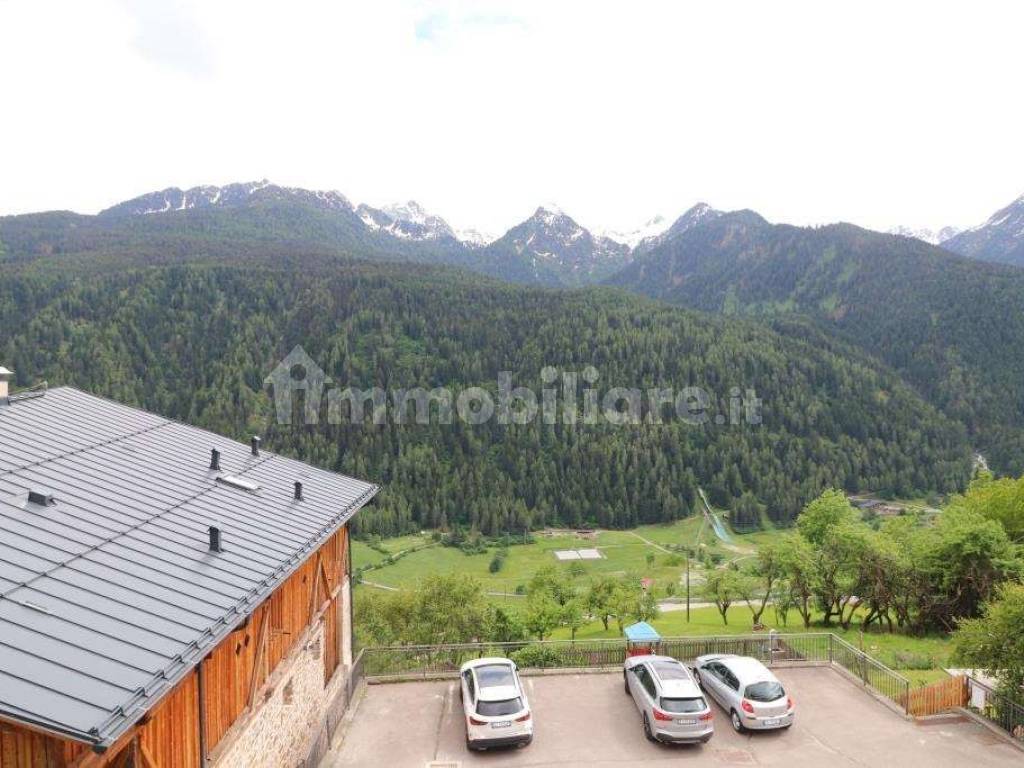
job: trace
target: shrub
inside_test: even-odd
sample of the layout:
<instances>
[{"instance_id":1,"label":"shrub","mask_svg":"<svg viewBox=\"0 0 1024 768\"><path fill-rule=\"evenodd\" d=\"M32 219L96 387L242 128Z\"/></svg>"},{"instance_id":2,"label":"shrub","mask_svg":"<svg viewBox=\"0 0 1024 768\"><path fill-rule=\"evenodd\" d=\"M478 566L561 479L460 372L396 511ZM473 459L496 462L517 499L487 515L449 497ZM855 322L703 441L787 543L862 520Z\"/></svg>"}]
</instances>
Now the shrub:
<instances>
[{"instance_id":1,"label":"shrub","mask_svg":"<svg viewBox=\"0 0 1024 768\"><path fill-rule=\"evenodd\" d=\"M894 655L895 665L897 669L920 670L930 670L935 668L936 664L934 658L928 655L910 652L896 652Z\"/></svg>"},{"instance_id":2,"label":"shrub","mask_svg":"<svg viewBox=\"0 0 1024 768\"><path fill-rule=\"evenodd\" d=\"M521 668L550 668L562 666L564 663L560 654L555 648L549 646L535 645L530 645L512 653L511 658Z\"/></svg>"}]
</instances>

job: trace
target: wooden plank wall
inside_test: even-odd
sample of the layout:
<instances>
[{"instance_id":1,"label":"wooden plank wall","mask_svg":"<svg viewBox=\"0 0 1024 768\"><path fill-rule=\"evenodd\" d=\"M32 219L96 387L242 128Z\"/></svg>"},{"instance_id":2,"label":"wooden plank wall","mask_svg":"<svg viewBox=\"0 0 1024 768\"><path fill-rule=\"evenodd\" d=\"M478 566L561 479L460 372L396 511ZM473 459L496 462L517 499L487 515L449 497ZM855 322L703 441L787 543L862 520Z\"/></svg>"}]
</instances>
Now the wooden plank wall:
<instances>
[{"instance_id":1,"label":"wooden plank wall","mask_svg":"<svg viewBox=\"0 0 1024 768\"><path fill-rule=\"evenodd\" d=\"M63 745L60 740L27 730L12 724L0 723L0 768L54 768L64 765L63 752Z\"/></svg>"},{"instance_id":2,"label":"wooden plank wall","mask_svg":"<svg viewBox=\"0 0 1024 768\"><path fill-rule=\"evenodd\" d=\"M323 613L326 622L324 651L325 683L338 666L336 601L347 566L348 531L344 526L304 563L238 628L225 638L203 662L206 719L205 734L207 751L212 750L249 706L251 700L278 664L290 653L312 621ZM139 749L145 752L144 761L163 768L196 768L200 767L198 674L195 670L153 710L138 732ZM9 724L0 724L0 768L53 768L69 765L91 750L84 745L49 737ZM94 762L104 764L117 757L113 752Z\"/></svg>"},{"instance_id":3,"label":"wooden plank wall","mask_svg":"<svg viewBox=\"0 0 1024 768\"><path fill-rule=\"evenodd\" d=\"M177 768L197 768L201 765L199 741L198 676L194 669L150 714L148 721L140 729L139 743L148 764L162 768L173 766Z\"/></svg>"},{"instance_id":4,"label":"wooden plank wall","mask_svg":"<svg viewBox=\"0 0 1024 768\"><path fill-rule=\"evenodd\" d=\"M282 584L269 599L253 613L246 625L237 629L223 641L203 663L204 684L206 696L206 741L208 750L213 750L249 705L251 696L260 689L275 668L291 651L313 619L339 586L346 570L348 541L346 528L342 528ZM328 607L326 614L334 612Z\"/></svg>"},{"instance_id":5,"label":"wooden plank wall","mask_svg":"<svg viewBox=\"0 0 1024 768\"><path fill-rule=\"evenodd\" d=\"M969 687L967 677L959 675L922 687L911 689L908 710L912 716L924 716L937 714L953 708L966 706L969 699Z\"/></svg>"}]
</instances>

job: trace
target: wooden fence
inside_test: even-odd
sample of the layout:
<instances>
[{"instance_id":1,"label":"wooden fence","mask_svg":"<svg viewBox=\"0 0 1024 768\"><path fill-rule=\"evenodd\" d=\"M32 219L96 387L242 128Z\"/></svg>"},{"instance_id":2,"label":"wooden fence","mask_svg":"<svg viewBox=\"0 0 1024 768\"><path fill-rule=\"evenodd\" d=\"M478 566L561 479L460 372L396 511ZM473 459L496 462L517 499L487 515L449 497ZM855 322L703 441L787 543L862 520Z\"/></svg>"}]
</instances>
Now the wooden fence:
<instances>
[{"instance_id":1,"label":"wooden fence","mask_svg":"<svg viewBox=\"0 0 1024 768\"><path fill-rule=\"evenodd\" d=\"M924 716L937 714L956 707L966 707L969 700L969 688L967 676L958 675L942 681L918 688L914 688L909 691L909 700L907 704L907 713L913 716Z\"/></svg>"}]
</instances>

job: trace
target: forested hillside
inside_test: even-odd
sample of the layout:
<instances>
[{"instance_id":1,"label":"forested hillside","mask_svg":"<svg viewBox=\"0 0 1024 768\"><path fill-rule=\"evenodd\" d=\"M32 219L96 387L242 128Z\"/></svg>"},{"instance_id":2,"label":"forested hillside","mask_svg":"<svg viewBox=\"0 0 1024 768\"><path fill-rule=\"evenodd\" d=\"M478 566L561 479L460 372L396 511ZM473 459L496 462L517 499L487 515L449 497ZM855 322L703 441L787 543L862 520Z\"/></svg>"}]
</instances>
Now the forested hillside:
<instances>
[{"instance_id":1,"label":"forested hillside","mask_svg":"<svg viewBox=\"0 0 1024 768\"><path fill-rule=\"evenodd\" d=\"M959 257L914 239L881 234L845 224L813 228L772 225L753 212L741 210L702 224L646 253L610 281L660 299L725 314L769 317L776 329L788 335L807 333L805 317L833 336L845 339L887 362L932 403L967 426L977 447L984 452L995 470L1016 474L1024 472L1024 291L1024 271Z\"/></svg>"},{"instance_id":2,"label":"forested hillside","mask_svg":"<svg viewBox=\"0 0 1024 768\"><path fill-rule=\"evenodd\" d=\"M793 340L738 319L708 317L604 288L567 292L502 285L450 270L352 262L322 269L284 270L193 265L137 269L105 274L8 267L0 280L0 360L17 371L19 386L45 378L53 385L69 384L240 437L260 432L268 447L384 484L379 502L360 517L363 528L383 533L464 523L492 532L558 523L615 526L674 519L690 513L699 483L719 505L736 507L741 523L756 524L762 513L781 524L790 521L803 504L831 485L905 495L962 488L970 474L969 447L962 427L933 410L893 376L843 345L813 335ZM673 418L658 426L466 425L276 425L262 381L294 344L302 344L341 388L480 385L494 391L498 371L511 370L515 384L539 389L539 371L546 365L574 371L592 363L601 375L597 387L698 385L725 399L731 387L754 388L763 402L763 425L691 426Z\"/></svg>"}]
</instances>

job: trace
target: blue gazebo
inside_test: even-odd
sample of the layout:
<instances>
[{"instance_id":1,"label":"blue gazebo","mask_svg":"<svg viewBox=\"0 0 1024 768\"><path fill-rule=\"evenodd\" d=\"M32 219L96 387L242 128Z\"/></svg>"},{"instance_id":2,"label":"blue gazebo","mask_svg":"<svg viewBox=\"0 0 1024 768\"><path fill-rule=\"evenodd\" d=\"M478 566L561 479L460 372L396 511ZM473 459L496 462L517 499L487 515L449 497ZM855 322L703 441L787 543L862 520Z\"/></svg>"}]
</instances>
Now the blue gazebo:
<instances>
[{"instance_id":1,"label":"blue gazebo","mask_svg":"<svg viewBox=\"0 0 1024 768\"><path fill-rule=\"evenodd\" d=\"M661 636L648 622L639 622L624 628L624 633L627 643L627 656L647 655L655 652L657 646L661 641Z\"/></svg>"}]
</instances>

